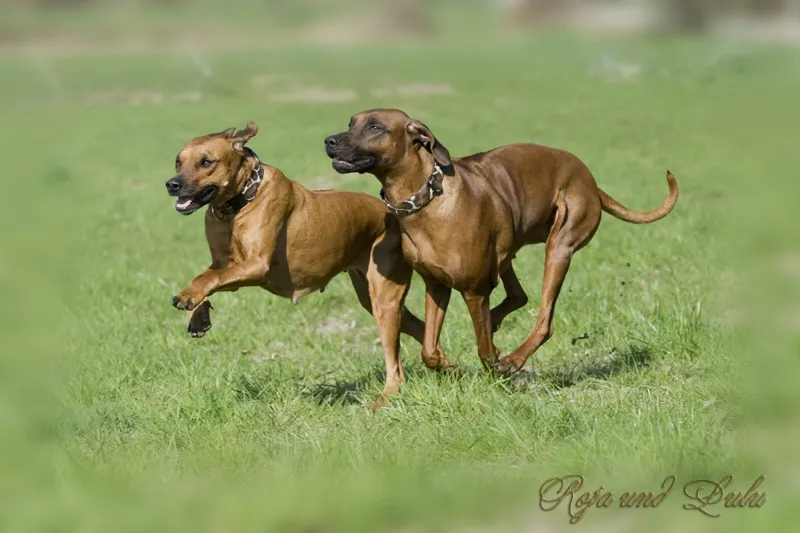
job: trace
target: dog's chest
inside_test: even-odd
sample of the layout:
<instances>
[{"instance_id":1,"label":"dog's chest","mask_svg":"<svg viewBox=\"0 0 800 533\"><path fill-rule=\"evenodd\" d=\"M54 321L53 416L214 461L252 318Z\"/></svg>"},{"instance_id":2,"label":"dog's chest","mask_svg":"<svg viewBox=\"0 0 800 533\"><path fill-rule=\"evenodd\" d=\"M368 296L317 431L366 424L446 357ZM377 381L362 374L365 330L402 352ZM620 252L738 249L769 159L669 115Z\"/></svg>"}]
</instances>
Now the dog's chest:
<instances>
[{"instance_id":1,"label":"dog's chest","mask_svg":"<svg viewBox=\"0 0 800 533\"><path fill-rule=\"evenodd\" d=\"M403 227L402 247L404 255L415 271L457 290L468 290L489 280L492 286L496 285L499 264L506 261L510 250L505 243L498 242L493 233L474 226L443 223L434 226L436 231L429 232L424 228Z\"/></svg>"},{"instance_id":2,"label":"dog's chest","mask_svg":"<svg viewBox=\"0 0 800 533\"><path fill-rule=\"evenodd\" d=\"M441 253L447 249L437 245L425 235L404 233L402 240L403 253L407 260L417 272L424 276L433 278L449 286L454 286L457 279L461 277L459 255L453 254Z\"/></svg>"}]
</instances>

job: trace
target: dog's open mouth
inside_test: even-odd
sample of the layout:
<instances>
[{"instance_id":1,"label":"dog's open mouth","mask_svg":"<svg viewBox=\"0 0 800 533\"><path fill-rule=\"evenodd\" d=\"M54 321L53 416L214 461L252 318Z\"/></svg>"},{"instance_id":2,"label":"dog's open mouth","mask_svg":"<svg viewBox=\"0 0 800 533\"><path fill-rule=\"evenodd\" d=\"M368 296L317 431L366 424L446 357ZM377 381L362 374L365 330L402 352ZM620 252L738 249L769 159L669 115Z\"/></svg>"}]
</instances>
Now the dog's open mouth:
<instances>
[{"instance_id":1,"label":"dog's open mouth","mask_svg":"<svg viewBox=\"0 0 800 533\"><path fill-rule=\"evenodd\" d=\"M207 188L196 194L191 196L179 196L176 202L176 210L182 214L188 215L196 211L210 201L217 194L217 188L212 186Z\"/></svg>"},{"instance_id":2,"label":"dog's open mouth","mask_svg":"<svg viewBox=\"0 0 800 533\"><path fill-rule=\"evenodd\" d=\"M355 161L348 161L335 156L333 158L332 165L335 170L340 173L363 172L372 167L374 162L374 158L370 156L354 160Z\"/></svg>"}]
</instances>

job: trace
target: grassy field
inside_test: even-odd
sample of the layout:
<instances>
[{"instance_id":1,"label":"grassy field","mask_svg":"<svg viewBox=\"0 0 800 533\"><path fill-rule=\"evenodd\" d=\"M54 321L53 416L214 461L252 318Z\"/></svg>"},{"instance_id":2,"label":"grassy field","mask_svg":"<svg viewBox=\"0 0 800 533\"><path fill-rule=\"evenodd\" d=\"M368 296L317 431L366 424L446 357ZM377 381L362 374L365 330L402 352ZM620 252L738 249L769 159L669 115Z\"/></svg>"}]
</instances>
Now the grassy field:
<instances>
[{"instance_id":1,"label":"grassy field","mask_svg":"<svg viewBox=\"0 0 800 533\"><path fill-rule=\"evenodd\" d=\"M547 32L539 36L407 45L320 46L169 53L80 53L0 57L0 109L11 166L3 285L11 305L3 308L10 357L3 359L4 480L0 526L4 531L114 531L139 530L327 532L386 531L551 531L569 526L565 507L546 514L538 508L538 487L550 477L582 472L589 489L656 490L667 475L676 474L680 487L657 512L592 509L576 527L594 531L637 531L646 526L704 531L710 527L781 530L792 513L784 504L797 492L791 475L800 464L778 462L793 441L754 430L746 383L752 375L732 325L738 196L731 185L762 180L765 159L772 175L790 176L789 158L776 155L798 138L797 105L784 107L800 90L800 72L795 51L692 39L586 39ZM409 382L389 406L372 416L365 409L381 390L383 361L372 318L360 309L345 276L296 305L255 289L214 296L214 327L204 339L191 340L185 332L186 315L171 308L170 298L209 262L200 215L181 217L163 190L177 150L191 137L256 120L262 129L249 145L266 161L310 188L338 188L378 194L379 186L372 176L338 176L322 150L322 138L345 127L351 113L375 106L399 107L427 123L456 156L519 140L570 149L590 166L603 189L633 209L650 209L666 196L665 168L676 174L682 193L675 212L661 222L639 228L606 216L593 242L576 256L558 306L554 336L510 382L481 371L469 318L461 298L453 297L442 337L446 353L466 371L460 380L425 371L415 341L402 341ZM736 488L743 491L761 473L768 473L770 502L759 510L723 510L719 520L682 510L681 487L688 480L736 474ZM495 339L504 353L517 346L534 324L541 282L543 250L532 246L520 252L515 267L532 303L508 318ZM417 278L408 297L411 308L422 316L423 287ZM796 365L779 369L789 391L798 375ZM758 381L761 394L779 381Z\"/></svg>"}]
</instances>

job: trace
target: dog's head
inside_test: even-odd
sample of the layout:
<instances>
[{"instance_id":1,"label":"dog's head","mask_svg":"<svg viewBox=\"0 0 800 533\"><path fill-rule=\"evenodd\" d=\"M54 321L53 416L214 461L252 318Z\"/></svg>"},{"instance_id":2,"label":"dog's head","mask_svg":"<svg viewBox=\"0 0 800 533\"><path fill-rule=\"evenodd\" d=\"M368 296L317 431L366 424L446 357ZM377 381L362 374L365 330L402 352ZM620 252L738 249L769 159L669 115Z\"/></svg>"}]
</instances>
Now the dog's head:
<instances>
[{"instance_id":1,"label":"dog's head","mask_svg":"<svg viewBox=\"0 0 800 533\"><path fill-rule=\"evenodd\" d=\"M361 112L352 117L347 131L327 137L325 141L326 153L333 160L332 164L334 169L341 173L368 172L381 178L407 163L406 158L410 156L419 156L420 149L433 155L436 162L442 167L450 167L452 164L449 152L435 137L429 128L420 122L412 119L403 111L391 109L378 109Z\"/></svg>"},{"instance_id":2,"label":"dog's head","mask_svg":"<svg viewBox=\"0 0 800 533\"><path fill-rule=\"evenodd\" d=\"M210 202L223 203L233 197L237 193L243 163L246 157L244 144L258 133L258 126L251 120L243 130L232 128L216 133L194 138L181 149L175 160L176 175L166 182L166 187L169 194L177 197L176 210L185 215L191 214Z\"/></svg>"}]
</instances>

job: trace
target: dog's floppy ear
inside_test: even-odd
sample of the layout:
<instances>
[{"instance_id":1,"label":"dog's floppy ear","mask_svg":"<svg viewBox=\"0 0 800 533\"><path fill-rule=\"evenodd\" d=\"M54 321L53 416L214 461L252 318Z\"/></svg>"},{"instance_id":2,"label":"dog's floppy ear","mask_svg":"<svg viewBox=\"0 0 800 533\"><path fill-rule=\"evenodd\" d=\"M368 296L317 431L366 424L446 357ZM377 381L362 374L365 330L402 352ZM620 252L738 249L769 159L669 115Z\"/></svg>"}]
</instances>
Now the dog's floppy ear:
<instances>
[{"instance_id":1,"label":"dog's floppy ear","mask_svg":"<svg viewBox=\"0 0 800 533\"><path fill-rule=\"evenodd\" d=\"M406 129L411 137L422 144L428 151L432 153L436 162L441 166L446 167L450 167L452 163L449 152L436 138L432 133L430 129L418 120L413 120L408 123Z\"/></svg>"},{"instance_id":2,"label":"dog's floppy ear","mask_svg":"<svg viewBox=\"0 0 800 533\"><path fill-rule=\"evenodd\" d=\"M235 131L230 137L234 149L240 152L242 152L247 141L258 133L258 127L255 122L249 120L244 130Z\"/></svg>"}]
</instances>

